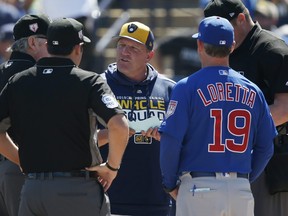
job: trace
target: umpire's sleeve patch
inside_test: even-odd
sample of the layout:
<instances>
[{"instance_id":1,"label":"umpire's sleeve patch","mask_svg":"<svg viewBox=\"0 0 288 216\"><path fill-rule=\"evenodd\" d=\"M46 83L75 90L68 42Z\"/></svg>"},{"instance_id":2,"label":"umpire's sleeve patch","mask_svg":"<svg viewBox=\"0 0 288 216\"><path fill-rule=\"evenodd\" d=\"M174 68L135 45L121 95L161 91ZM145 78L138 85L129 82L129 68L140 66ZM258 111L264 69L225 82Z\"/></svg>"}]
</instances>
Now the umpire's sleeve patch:
<instances>
[{"instance_id":1,"label":"umpire's sleeve patch","mask_svg":"<svg viewBox=\"0 0 288 216\"><path fill-rule=\"evenodd\" d=\"M177 107L178 101L172 100L170 100L169 103L165 118L167 119L169 117L174 114L175 111Z\"/></svg>"},{"instance_id":2,"label":"umpire's sleeve patch","mask_svg":"<svg viewBox=\"0 0 288 216\"><path fill-rule=\"evenodd\" d=\"M115 108L119 106L119 104L114 96L108 94L104 94L102 97L102 100L104 104L105 104L107 108L111 108L109 109Z\"/></svg>"}]
</instances>

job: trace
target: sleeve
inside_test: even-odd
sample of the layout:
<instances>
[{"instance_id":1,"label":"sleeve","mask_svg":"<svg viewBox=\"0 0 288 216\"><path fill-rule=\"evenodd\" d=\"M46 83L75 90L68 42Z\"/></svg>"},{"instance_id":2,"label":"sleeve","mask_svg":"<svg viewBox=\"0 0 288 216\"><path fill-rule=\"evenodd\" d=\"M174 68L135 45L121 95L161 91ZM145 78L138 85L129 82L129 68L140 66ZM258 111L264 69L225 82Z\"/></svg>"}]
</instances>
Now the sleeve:
<instances>
[{"instance_id":1,"label":"sleeve","mask_svg":"<svg viewBox=\"0 0 288 216\"><path fill-rule=\"evenodd\" d=\"M270 110L263 96L262 100L263 102L262 106L261 107L261 114L259 118L257 130L253 148L252 157L252 170L250 174L250 181L253 182L260 174L262 172L269 161L273 154L274 146L273 141L277 133L270 111Z\"/></svg>"},{"instance_id":2,"label":"sleeve","mask_svg":"<svg viewBox=\"0 0 288 216\"><path fill-rule=\"evenodd\" d=\"M8 85L6 85L4 89L1 91L0 96L0 128L0 132L4 132L7 131L10 126L10 121L8 109L8 104L7 89Z\"/></svg>"},{"instance_id":3,"label":"sleeve","mask_svg":"<svg viewBox=\"0 0 288 216\"><path fill-rule=\"evenodd\" d=\"M97 118L101 124L105 126L111 118L115 115L120 114L124 114L124 112L119 104L116 99L115 96L107 83L101 76L97 75L94 76L96 76L92 84L92 88L90 96L90 106L93 110L97 117Z\"/></svg>"},{"instance_id":4,"label":"sleeve","mask_svg":"<svg viewBox=\"0 0 288 216\"><path fill-rule=\"evenodd\" d=\"M272 90L271 94L273 95L276 93L288 93L288 84L287 86L288 78L288 47L283 40L276 40L267 48L266 52L262 52L265 57L259 59L261 59L262 68L259 69L262 71L264 81L268 87L268 88Z\"/></svg>"},{"instance_id":5,"label":"sleeve","mask_svg":"<svg viewBox=\"0 0 288 216\"><path fill-rule=\"evenodd\" d=\"M173 89L171 97L164 121L162 123L159 130L161 134L160 147L160 164L162 175L163 180L163 184L168 188L174 188L178 180L179 171L180 157L182 146L182 142L184 138L189 120L188 116L189 112L188 113L189 108L187 98L187 94L183 93L186 89L181 85L176 84L175 88Z\"/></svg>"}]
</instances>

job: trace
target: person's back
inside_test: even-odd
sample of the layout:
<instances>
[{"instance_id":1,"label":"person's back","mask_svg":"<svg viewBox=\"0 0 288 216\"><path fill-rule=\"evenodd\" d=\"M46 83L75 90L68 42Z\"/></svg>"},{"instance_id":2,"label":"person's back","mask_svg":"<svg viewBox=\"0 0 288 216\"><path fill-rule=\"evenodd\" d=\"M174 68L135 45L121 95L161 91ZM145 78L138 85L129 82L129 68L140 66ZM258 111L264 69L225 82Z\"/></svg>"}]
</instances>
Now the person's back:
<instances>
[{"instance_id":1,"label":"person's back","mask_svg":"<svg viewBox=\"0 0 288 216\"><path fill-rule=\"evenodd\" d=\"M0 141L3 146L1 153L17 163L17 149L12 152L6 149L14 146L7 135L6 131L10 123L16 135L19 148L19 158L22 169L26 176L21 193L21 200L19 210L19 215L24 216L35 214L40 215L110 215L109 202L104 193L110 186L117 173L112 167L118 167L127 143L128 135L128 125L121 109L108 85L100 76L95 73L78 68L83 54L83 45L91 40L83 35L83 25L72 18L64 18L53 21L47 32L47 47L51 57L42 58L37 62L36 66L16 74L7 83L0 95L0 101L2 105L0 111ZM107 127L108 131L110 151L106 163L102 163L102 159L96 142L97 138L96 130L97 126L96 118L100 119L103 124Z\"/></svg>"},{"instance_id":2,"label":"person's back","mask_svg":"<svg viewBox=\"0 0 288 216\"><path fill-rule=\"evenodd\" d=\"M43 14L42 15L26 14L20 18L12 28L14 40L10 48L12 52L9 60L0 65L0 91L2 90L11 76L35 65L36 61L40 58L48 55L47 49L45 44L46 42L46 34L50 21L49 17ZM7 215L14 216L18 215L18 210L21 190L24 180L24 176L19 167L1 155L0 158L0 185L2 185L0 192L2 198L0 202L0 215ZM17 137L13 129L14 128L9 128L8 132L12 139L17 143ZM31 28L30 26L35 26L35 28Z\"/></svg>"},{"instance_id":3,"label":"person's back","mask_svg":"<svg viewBox=\"0 0 288 216\"><path fill-rule=\"evenodd\" d=\"M213 16L202 20L199 26L199 33L192 36L197 39L198 51L202 65L202 69L186 78L179 81L173 89L167 113L161 127L160 163L163 176L164 189L176 200L176 215L205 215L250 216L254 215L254 202L249 182L254 181L265 167L273 152L273 139L277 133L262 92L256 85L234 70L229 67L229 55L235 47L233 27L227 19ZM205 203L212 204L204 208Z\"/></svg>"},{"instance_id":4,"label":"person's back","mask_svg":"<svg viewBox=\"0 0 288 216\"><path fill-rule=\"evenodd\" d=\"M231 67L255 83L262 91L269 106L274 123L277 127L278 135L274 141L275 147L280 147L281 152L276 151L267 166L267 168L251 186L255 201L255 216L268 216L273 215L286 216L288 213L288 206L282 204L288 202L288 184L286 184L288 180L286 167L281 165L287 161L287 146L288 98L288 87L287 83L288 77L288 60L288 47L285 42L268 31L262 28L258 22L253 22L248 10L243 4L241 0L212 0L204 10L205 17L217 15L228 19L234 28L236 44L236 48L229 57L229 63Z\"/></svg>"}]
</instances>

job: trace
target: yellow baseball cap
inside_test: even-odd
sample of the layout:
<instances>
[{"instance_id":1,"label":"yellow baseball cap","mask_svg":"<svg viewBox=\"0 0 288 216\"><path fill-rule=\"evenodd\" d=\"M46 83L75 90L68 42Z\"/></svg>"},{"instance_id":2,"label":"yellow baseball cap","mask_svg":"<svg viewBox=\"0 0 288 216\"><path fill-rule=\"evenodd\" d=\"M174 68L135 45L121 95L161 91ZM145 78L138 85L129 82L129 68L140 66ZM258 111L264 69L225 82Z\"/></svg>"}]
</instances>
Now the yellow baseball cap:
<instances>
[{"instance_id":1,"label":"yellow baseball cap","mask_svg":"<svg viewBox=\"0 0 288 216\"><path fill-rule=\"evenodd\" d=\"M146 46L148 50L152 50L153 49L154 41L154 36L150 28L142 23L138 22L128 22L130 23L125 23L122 27L118 36L114 37L117 38L122 38L122 37L130 39L142 44L146 45Z\"/></svg>"}]
</instances>

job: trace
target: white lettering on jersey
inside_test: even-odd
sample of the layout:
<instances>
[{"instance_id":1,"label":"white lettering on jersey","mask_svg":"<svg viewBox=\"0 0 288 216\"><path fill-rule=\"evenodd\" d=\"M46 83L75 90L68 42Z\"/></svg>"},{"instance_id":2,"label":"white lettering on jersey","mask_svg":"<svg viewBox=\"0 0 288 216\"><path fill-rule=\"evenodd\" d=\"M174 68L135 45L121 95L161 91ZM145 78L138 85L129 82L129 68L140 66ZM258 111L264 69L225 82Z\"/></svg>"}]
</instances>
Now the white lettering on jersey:
<instances>
[{"instance_id":1,"label":"white lettering on jersey","mask_svg":"<svg viewBox=\"0 0 288 216\"><path fill-rule=\"evenodd\" d=\"M256 96L256 92L252 89L250 89L237 83L225 82L226 83L221 83L209 84L206 86L208 93L205 97L205 95L202 90L201 88L197 89L197 92L201 99L204 105L204 106L208 106L213 103L221 101L235 102L239 102L248 106L253 109L254 105Z\"/></svg>"}]
</instances>

